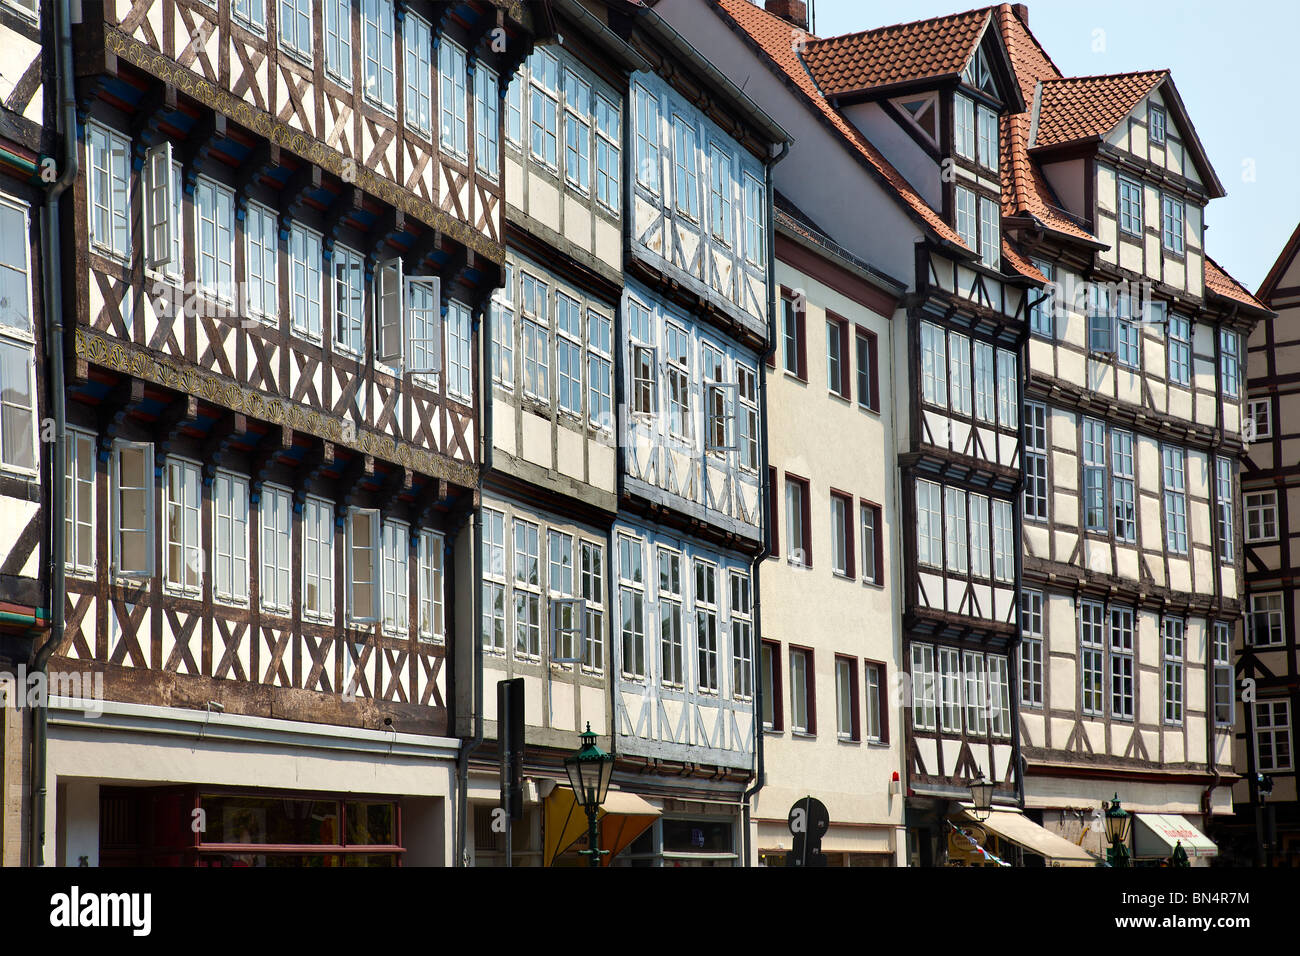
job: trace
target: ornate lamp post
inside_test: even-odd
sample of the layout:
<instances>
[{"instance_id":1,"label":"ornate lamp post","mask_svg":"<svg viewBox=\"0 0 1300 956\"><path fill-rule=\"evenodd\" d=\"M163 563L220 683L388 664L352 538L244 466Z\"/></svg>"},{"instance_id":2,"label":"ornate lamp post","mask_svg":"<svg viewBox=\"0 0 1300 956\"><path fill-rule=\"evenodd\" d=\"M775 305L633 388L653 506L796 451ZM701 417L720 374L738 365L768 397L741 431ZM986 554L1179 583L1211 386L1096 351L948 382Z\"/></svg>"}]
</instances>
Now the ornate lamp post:
<instances>
[{"instance_id":1,"label":"ornate lamp post","mask_svg":"<svg viewBox=\"0 0 1300 956\"><path fill-rule=\"evenodd\" d=\"M592 731L588 722L586 731L580 735L584 746L563 761L576 798L586 812L588 820L588 850L582 852L589 854L589 865L593 867L599 866L601 853L598 843L597 818L600 805L605 801L614 765L614 758L596 745L597 735Z\"/></svg>"},{"instance_id":2,"label":"ornate lamp post","mask_svg":"<svg viewBox=\"0 0 1300 956\"><path fill-rule=\"evenodd\" d=\"M1132 814L1122 809L1117 793L1111 802L1103 802L1102 806L1105 813L1105 833L1110 846L1108 853L1109 864L1116 867L1128 867L1129 861L1127 843L1132 822Z\"/></svg>"},{"instance_id":3,"label":"ornate lamp post","mask_svg":"<svg viewBox=\"0 0 1300 956\"><path fill-rule=\"evenodd\" d=\"M992 811L992 796L995 784L985 779L982 773L970 783L971 798L973 805L973 812L977 820L982 822L988 819Z\"/></svg>"}]
</instances>

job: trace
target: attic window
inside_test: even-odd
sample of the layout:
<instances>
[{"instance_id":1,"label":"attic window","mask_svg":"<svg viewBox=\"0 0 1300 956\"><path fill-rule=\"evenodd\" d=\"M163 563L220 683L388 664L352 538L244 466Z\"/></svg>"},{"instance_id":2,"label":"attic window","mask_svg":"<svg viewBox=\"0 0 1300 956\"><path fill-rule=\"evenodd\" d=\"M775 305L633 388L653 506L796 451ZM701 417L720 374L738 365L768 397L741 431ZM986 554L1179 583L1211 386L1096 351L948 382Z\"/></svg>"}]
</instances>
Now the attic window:
<instances>
[{"instance_id":1,"label":"attic window","mask_svg":"<svg viewBox=\"0 0 1300 956\"><path fill-rule=\"evenodd\" d=\"M910 100L903 100L900 104L915 124L933 139L937 137L935 113L934 105L936 101L933 97L928 97Z\"/></svg>"},{"instance_id":2,"label":"attic window","mask_svg":"<svg viewBox=\"0 0 1300 956\"><path fill-rule=\"evenodd\" d=\"M1152 144L1164 144L1166 140L1166 114L1164 109L1154 106L1149 106L1149 117L1150 137Z\"/></svg>"},{"instance_id":3,"label":"attic window","mask_svg":"<svg viewBox=\"0 0 1300 956\"><path fill-rule=\"evenodd\" d=\"M961 75L964 83L976 89L994 95L998 94L983 48L978 48Z\"/></svg>"}]
</instances>

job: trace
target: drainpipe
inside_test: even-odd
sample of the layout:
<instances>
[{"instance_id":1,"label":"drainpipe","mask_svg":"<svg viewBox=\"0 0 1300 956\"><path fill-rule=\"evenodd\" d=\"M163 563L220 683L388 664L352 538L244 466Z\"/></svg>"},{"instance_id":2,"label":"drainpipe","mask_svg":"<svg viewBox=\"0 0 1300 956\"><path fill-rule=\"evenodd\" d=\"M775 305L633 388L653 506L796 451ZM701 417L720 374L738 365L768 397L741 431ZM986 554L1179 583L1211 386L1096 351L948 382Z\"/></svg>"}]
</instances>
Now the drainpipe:
<instances>
[{"instance_id":1,"label":"drainpipe","mask_svg":"<svg viewBox=\"0 0 1300 956\"><path fill-rule=\"evenodd\" d=\"M775 280L775 231L773 169L789 153L790 143L786 140L774 157L770 156L765 164L765 207L769 213L766 229L767 249L767 273L766 288L769 311L765 353L758 363L759 405L761 410L760 469L760 514L763 529L762 546L751 562L751 587L754 629L757 640L754 664L759 673L754 688L755 784L744 793L742 806L744 866L752 866L751 801L765 785L764 734L762 726L762 686L761 663L762 633L760 569L771 548L769 465L768 439L766 353L773 351L772 319L775 309L777 287Z\"/></svg>"},{"instance_id":2,"label":"drainpipe","mask_svg":"<svg viewBox=\"0 0 1300 956\"><path fill-rule=\"evenodd\" d=\"M32 673L42 673L56 648L62 643L65 623L65 531L66 415L64 366L63 277L59 220L59 200L78 175L77 128L73 85L70 0L58 0L53 4L57 41L55 75L58 98L55 129L62 136L63 158L58 178L49 186L41 212L41 225L44 310L50 405L55 427L55 439L51 446L48 479L50 542L50 634L33 658ZM33 737L30 768L29 863L33 866L44 866L48 700L39 700L33 711Z\"/></svg>"}]
</instances>

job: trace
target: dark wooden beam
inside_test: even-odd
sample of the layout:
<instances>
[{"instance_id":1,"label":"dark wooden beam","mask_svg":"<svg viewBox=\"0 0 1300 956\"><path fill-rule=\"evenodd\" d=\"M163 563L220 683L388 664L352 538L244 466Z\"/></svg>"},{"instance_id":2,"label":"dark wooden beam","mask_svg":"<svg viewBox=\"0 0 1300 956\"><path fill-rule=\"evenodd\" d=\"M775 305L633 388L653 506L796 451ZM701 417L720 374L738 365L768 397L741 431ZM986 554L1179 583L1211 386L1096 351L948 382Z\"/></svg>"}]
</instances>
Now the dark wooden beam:
<instances>
[{"instance_id":1,"label":"dark wooden beam","mask_svg":"<svg viewBox=\"0 0 1300 956\"><path fill-rule=\"evenodd\" d=\"M223 463L230 444L235 437L246 433L248 429L246 414L228 410L215 422L202 447L203 473L205 484L210 484L215 474L215 470Z\"/></svg>"},{"instance_id":2,"label":"dark wooden beam","mask_svg":"<svg viewBox=\"0 0 1300 956\"><path fill-rule=\"evenodd\" d=\"M165 409L159 420L156 433L160 438L155 444L155 468L161 470L183 428L198 419L198 400L195 396L182 394L177 396Z\"/></svg>"},{"instance_id":3,"label":"dark wooden beam","mask_svg":"<svg viewBox=\"0 0 1300 956\"><path fill-rule=\"evenodd\" d=\"M215 111L205 111L190 132L181 149L184 186L186 194L193 194L197 177L209 160L212 147L217 139L225 137L227 128L226 119L224 115Z\"/></svg>"},{"instance_id":4,"label":"dark wooden beam","mask_svg":"<svg viewBox=\"0 0 1300 956\"><path fill-rule=\"evenodd\" d=\"M108 462L113 441L119 436L122 426L130 415L144 403L144 381L136 378L128 378L119 382L105 397L98 410L98 456L101 462Z\"/></svg>"},{"instance_id":5,"label":"dark wooden beam","mask_svg":"<svg viewBox=\"0 0 1300 956\"><path fill-rule=\"evenodd\" d=\"M323 469L334 466L336 453L334 443L321 441L313 443L298 469L294 489L294 508L296 514L301 514L306 495L312 491Z\"/></svg>"},{"instance_id":6,"label":"dark wooden beam","mask_svg":"<svg viewBox=\"0 0 1300 956\"><path fill-rule=\"evenodd\" d=\"M293 444L293 430L287 426L277 425L271 427L258 444L253 457L250 479L250 502L256 504L260 501L262 486L282 453L290 451Z\"/></svg>"}]
</instances>

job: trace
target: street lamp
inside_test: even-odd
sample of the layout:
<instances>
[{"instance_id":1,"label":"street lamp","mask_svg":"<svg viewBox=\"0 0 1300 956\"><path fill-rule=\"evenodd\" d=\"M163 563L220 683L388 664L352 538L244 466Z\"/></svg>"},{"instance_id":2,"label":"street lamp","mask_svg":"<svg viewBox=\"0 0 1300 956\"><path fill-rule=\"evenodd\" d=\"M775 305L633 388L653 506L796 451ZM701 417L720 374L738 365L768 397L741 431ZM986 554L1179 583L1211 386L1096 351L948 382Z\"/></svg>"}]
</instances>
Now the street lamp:
<instances>
[{"instance_id":1,"label":"street lamp","mask_svg":"<svg viewBox=\"0 0 1300 956\"><path fill-rule=\"evenodd\" d=\"M614 765L614 758L596 745L597 735L592 731L588 721L586 731L580 735L583 745L576 753L565 758L564 763L575 797L586 812L588 820L588 837L589 849L583 852L590 854L589 866L599 866L599 859L602 852L598 847L597 818L600 805L605 801Z\"/></svg>"},{"instance_id":2,"label":"street lamp","mask_svg":"<svg viewBox=\"0 0 1300 956\"><path fill-rule=\"evenodd\" d=\"M977 820L982 822L988 819L992 811L992 796L995 786L992 782L988 781L982 773L970 783L971 798L973 805L973 813Z\"/></svg>"},{"instance_id":3,"label":"street lamp","mask_svg":"<svg viewBox=\"0 0 1300 956\"><path fill-rule=\"evenodd\" d=\"M1109 855L1111 866L1128 867L1128 856L1127 843L1132 822L1132 815L1121 808L1117 793L1110 803L1103 801L1102 805L1105 812L1105 833L1110 846Z\"/></svg>"}]
</instances>

